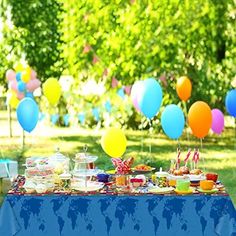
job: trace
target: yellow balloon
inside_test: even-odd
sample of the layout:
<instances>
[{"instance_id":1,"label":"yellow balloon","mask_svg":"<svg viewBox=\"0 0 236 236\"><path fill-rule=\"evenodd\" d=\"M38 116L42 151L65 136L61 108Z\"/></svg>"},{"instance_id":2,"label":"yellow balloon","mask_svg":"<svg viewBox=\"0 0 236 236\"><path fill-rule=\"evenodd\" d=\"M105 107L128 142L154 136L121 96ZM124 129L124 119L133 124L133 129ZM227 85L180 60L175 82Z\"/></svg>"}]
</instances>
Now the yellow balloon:
<instances>
[{"instance_id":1,"label":"yellow balloon","mask_svg":"<svg viewBox=\"0 0 236 236\"><path fill-rule=\"evenodd\" d=\"M127 142L126 137L124 133L121 129L117 128L109 128L103 135L101 139L101 145L104 151L111 157L116 158L120 157L124 154L126 150Z\"/></svg>"},{"instance_id":2,"label":"yellow balloon","mask_svg":"<svg viewBox=\"0 0 236 236\"><path fill-rule=\"evenodd\" d=\"M48 101L51 105L56 105L58 102L60 98L61 94L61 87L58 81L58 80L51 78L47 80L46 81L43 85L43 92L46 97Z\"/></svg>"},{"instance_id":3,"label":"yellow balloon","mask_svg":"<svg viewBox=\"0 0 236 236\"><path fill-rule=\"evenodd\" d=\"M22 63L18 63L14 66L14 70L17 72L20 72L24 70L24 67Z\"/></svg>"},{"instance_id":4,"label":"yellow balloon","mask_svg":"<svg viewBox=\"0 0 236 236\"><path fill-rule=\"evenodd\" d=\"M19 103L19 99L17 97L16 93L13 91L9 91L8 96L8 103L12 108L16 109Z\"/></svg>"},{"instance_id":5,"label":"yellow balloon","mask_svg":"<svg viewBox=\"0 0 236 236\"><path fill-rule=\"evenodd\" d=\"M27 83L30 79L31 74L30 70L26 69L22 72L22 74L21 78L23 82Z\"/></svg>"}]
</instances>

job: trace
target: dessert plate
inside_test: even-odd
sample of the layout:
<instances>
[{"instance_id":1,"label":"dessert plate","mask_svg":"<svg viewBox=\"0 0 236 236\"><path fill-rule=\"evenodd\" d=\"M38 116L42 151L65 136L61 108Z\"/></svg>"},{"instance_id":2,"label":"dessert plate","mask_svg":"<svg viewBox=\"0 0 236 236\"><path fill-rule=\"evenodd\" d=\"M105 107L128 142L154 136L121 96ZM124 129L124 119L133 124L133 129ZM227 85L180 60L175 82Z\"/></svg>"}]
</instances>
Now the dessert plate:
<instances>
[{"instance_id":1,"label":"dessert plate","mask_svg":"<svg viewBox=\"0 0 236 236\"><path fill-rule=\"evenodd\" d=\"M198 191L202 193L211 194L215 193L219 191L219 189L215 188L214 188L211 190L204 190L200 188L198 188Z\"/></svg>"},{"instance_id":2,"label":"dessert plate","mask_svg":"<svg viewBox=\"0 0 236 236\"><path fill-rule=\"evenodd\" d=\"M187 194L192 194L194 191L194 189L190 187L189 190L185 191L176 189L174 191L178 194L186 195Z\"/></svg>"}]
</instances>

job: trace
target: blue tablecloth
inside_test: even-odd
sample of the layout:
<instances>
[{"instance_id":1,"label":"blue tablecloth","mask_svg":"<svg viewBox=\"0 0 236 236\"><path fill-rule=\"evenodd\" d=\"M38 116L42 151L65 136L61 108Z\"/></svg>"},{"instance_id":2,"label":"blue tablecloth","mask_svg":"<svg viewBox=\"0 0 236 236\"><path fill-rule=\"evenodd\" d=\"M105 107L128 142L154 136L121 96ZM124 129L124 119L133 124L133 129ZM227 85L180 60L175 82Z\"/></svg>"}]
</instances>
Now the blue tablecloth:
<instances>
[{"instance_id":1,"label":"blue tablecloth","mask_svg":"<svg viewBox=\"0 0 236 236\"><path fill-rule=\"evenodd\" d=\"M127 236L147 236L162 235L166 236L171 235L185 235L198 236L202 235L211 236L217 235L224 236L236 236L236 211L229 197L227 196L206 196L202 195L184 196L163 196L159 195L135 196L61 196L57 195L39 196L19 196L9 195L5 199L0 212L0 236L7 236L17 235L22 236L49 236L61 235L70 236L76 235L83 236L103 236L107 235L114 236L118 235Z\"/></svg>"}]
</instances>

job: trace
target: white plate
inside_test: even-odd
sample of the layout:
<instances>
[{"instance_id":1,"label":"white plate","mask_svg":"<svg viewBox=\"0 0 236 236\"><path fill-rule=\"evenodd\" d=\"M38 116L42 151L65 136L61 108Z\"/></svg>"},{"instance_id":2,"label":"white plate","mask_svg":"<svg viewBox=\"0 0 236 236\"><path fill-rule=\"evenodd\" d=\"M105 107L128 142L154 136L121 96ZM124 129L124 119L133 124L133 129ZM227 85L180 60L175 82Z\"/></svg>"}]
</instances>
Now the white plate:
<instances>
[{"instance_id":1,"label":"white plate","mask_svg":"<svg viewBox=\"0 0 236 236\"><path fill-rule=\"evenodd\" d=\"M99 169L81 169L77 170L74 170L73 172L73 176L76 177L82 177L91 176L95 176L100 173L103 173L103 171Z\"/></svg>"},{"instance_id":2,"label":"white plate","mask_svg":"<svg viewBox=\"0 0 236 236\"><path fill-rule=\"evenodd\" d=\"M188 174L190 175L185 175L189 177L190 181L196 181L205 180L206 178L204 174L196 175L192 175Z\"/></svg>"},{"instance_id":3,"label":"white plate","mask_svg":"<svg viewBox=\"0 0 236 236\"><path fill-rule=\"evenodd\" d=\"M71 188L75 190L77 190L83 192L97 191L101 189L102 187L103 189L104 183L92 181L87 181L87 185L86 187L85 182L73 183L71 184Z\"/></svg>"}]
</instances>

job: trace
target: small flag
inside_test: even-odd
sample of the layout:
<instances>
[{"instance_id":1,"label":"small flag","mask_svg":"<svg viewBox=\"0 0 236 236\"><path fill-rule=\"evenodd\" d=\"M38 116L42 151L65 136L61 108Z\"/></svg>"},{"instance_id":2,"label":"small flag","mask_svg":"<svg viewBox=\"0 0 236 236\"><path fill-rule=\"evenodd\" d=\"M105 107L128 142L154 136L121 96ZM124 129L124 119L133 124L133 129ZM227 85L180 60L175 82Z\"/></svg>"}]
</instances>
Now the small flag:
<instances>
[{"instance_id":1,"label":"small flag","mask_svg":"<svg viewBox=\"0 0 236 236\"><path fill-rule=\"evenodd\" d=\"M40 112L39 113L39 118L38 119L39 121L43 121L43 120L46 116L44 113Z\"/></svg>"},{"instance_id":2,"label":"small flag","mask_svg":"<svg viewBox=\"0 0 236 236\"><path fill-rule=\"evenodd\" d=\"M125 94L123 88L122 88L118 90L117 93L123 100L125 96Z\"/></svg>"},{"instance_id":3,"label":"small flag","mask_svg":"<svg viewBox=\"0 0 236 236\"><path fill-rule=\"evenodd\" d=\"M57 122L59 118L59 115L57 114L53 114L55 115L51 115L50 120L51 118L51 122L55 125Z\"/></svg>"},{"instance_id":4,"label":"small flag","mask_svg":"<svg viewBox=\"0 0 236 236\"><path fill-rule=\"evenodd\" d=\"M125 88L125 93L129 96L131 92L131 87L133 86L127 85L129 86L125 86L125 87L124 90Z\"/></svg>"},{"instance_id":5,"label":"small flag","mask_svg":"<svg viewBox=\"0 0 236 236\"><path fill-rule=\"evenodd\" d=\"M117 87L119 82L114 76L112 79L112 84L111 82L112 88L113 88Z\"/></svg>"},{"instance_id":6,"label":"small flag","mask_svg":"<svg viewBox=\"0 0 236 236\"><path fill-rule=\"evenodd\" d=\"M65 114L63 117L64 125L67 126L69 125L70 115L69 114Z\"/></svg>"},{"instance_id":7,"label":"small flag","mask_svg":"<svg viewBox=\"0 0 236 236\"><path fill-rule=\"evenodd\" d=\"M95 64L99 61L99 58L95 55L94 54L92 63Z\"/></svg>"},{"instance_id":8,"label":"small flag","mask_svg":"<svg viewBox=\"0 0 236 236\"><path fill-rule=\"evenodd\" d=\"M99 121L100 120L99 109L97 108L93 108L92 111L92 113L96 121Z\"/></svg>"},{"instance_id":9,"label":"small flag","mask_svg":"<svg viewBox=\"0 0 236 236\"><path fill-rule=\"evenodd\" d=\"M106 111L110 113L111 112L111 108L112 108L111 104L109 100L107 100L105 104L105 107Z\"/></svg>"},{"instance_id":10,"label":"small flag","mask_svg":"<svg viewBox=\"0 0 236 236\"><path fill-rule=\"evenodd\" d=\"M85 114L83 113L79 113L78 116L78 118L81 124L84 125L85 123Z\"/></svg>"}]
</instances>

